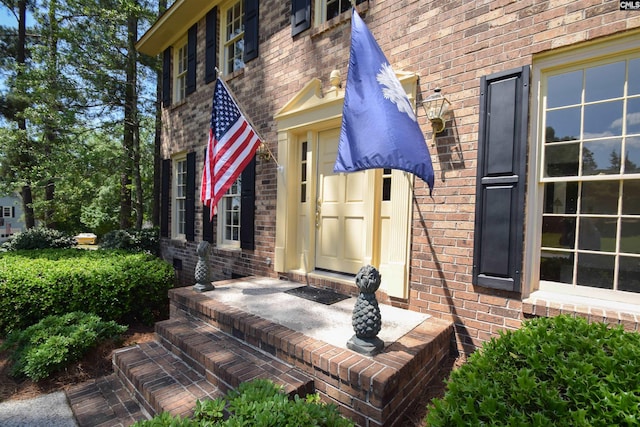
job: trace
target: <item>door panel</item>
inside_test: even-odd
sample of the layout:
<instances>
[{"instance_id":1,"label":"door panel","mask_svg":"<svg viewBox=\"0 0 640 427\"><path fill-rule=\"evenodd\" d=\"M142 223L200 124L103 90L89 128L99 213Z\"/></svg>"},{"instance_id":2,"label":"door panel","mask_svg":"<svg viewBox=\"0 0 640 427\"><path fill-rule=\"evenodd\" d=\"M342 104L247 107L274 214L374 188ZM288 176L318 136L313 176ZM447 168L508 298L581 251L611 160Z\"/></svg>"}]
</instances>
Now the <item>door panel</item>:
<instances>
[{"instance_id":1,"label":"door panel","mask_svg":"<svg viewBox=\"0 0 640 427\"><path fill-rule=\"evenodd\" d=\"M366 183L366 171L346 174L334 174L333 169L337 153L339 134L339 129L319 133L318 140L318 187L316 202L316 267L341 272L355 274L362 266L366 251L366 232L368 222L372 219L367 218L365 201Z\"/></svg>"}]
</instances>

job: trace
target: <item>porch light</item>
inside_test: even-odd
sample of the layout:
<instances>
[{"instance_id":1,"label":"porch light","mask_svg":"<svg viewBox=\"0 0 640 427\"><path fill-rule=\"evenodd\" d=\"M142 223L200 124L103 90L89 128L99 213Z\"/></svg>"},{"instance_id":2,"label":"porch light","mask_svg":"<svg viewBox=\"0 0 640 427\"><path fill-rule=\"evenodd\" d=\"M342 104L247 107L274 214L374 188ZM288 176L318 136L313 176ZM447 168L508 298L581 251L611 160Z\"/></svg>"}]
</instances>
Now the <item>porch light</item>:
<instances>
[{"instance_id":1,"label":"porch light","mask_svg":"<svg viewBox=\"0 0 640 427\"><path fill-rule=\"evenodd\" d=\"M441 94L441 88L435 88L433 94L427 97L424 103L426 110L427 117L431 122L435 134L436 133L440 133L445 129L446 123L446 117L449 112L451 103Z\"/></svg>"}]
</instances>

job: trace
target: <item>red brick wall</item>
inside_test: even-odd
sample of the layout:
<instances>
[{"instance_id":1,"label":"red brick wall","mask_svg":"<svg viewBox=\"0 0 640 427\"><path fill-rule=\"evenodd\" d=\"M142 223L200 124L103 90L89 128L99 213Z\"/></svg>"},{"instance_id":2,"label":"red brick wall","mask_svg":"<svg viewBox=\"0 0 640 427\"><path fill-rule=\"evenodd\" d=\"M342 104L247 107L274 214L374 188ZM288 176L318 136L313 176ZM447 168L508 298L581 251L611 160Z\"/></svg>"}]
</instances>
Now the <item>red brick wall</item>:
<instances>
[{"instance_id":1,"label":"red brick wall","mask_svg":"<svg viewBox=\"0 0 640 427\"><path fill-rule=\"evenodd\" d=\"M640 13L618 11L619 2L594 0L522 1L392 1L370 0L364 19L395 70L413 71L419 74L418 90L424 99L438 86L452 103L453 115L445 133L433 143L431 127L422 108L418 107L419 120L428 141L436 174L433 198L429 196L426 184L417 178L415 185L409 300L391 301L383 296L382 300L456 322L458 349L471 351L502 329L518 327L523 317L521 295L475 287L471 283L472 273L480 78L485 75L532 64L532 55L640 27ZM292 39L289 21L290 3L271 1L260 2L260 57L247 63L244 71L228 80L239 101L273 152L277 157L276 124L272 116L314 77L319 77L327 88L330 70L339 69L346 77L349 52L350 26L348 16L337 17L319 28L313 28ZM232 273L277 276L266 260L274 258L277 172L275 162L258 160L256 170L256 250L241 253L214 249L210 260L215 279L229 278ZM188 96L188 103L165 110L163 118L163 158L184 150L197 152L198 184L210 116L212 85L204 85L204 23L202 19L198 32L197 92ZM184 258L181 278L192 284L196 242L186 244L164 241L164 256ZM201 209L197 207L196 237L201 236Z\"/></svg>"}]
</instances>

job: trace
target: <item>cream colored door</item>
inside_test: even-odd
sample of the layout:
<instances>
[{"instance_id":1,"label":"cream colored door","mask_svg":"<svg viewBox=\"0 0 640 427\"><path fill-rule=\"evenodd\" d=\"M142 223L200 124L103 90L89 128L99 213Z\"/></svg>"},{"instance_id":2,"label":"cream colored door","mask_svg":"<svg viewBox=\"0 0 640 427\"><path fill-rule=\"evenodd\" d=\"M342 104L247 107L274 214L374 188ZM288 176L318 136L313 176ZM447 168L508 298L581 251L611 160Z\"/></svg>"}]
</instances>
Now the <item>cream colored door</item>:
<instances>
[{"instance_id":1,"label":"cream colored door","mask_svg":"<svg viewBox=\"0 0 640 427\"><path fill-rule=\"evenodd\" d=\"M367 244L370 240L367 235L372 215L367 215L369 204L366 203L367 183L367 172L346 173L334 174L333 169L337 154L339 135L339 129L321 132L318 135L318 151L316 214L316 268L325 269L340 272L354 274L365 264L368 250Z\"/></svg>"}]
</instances>

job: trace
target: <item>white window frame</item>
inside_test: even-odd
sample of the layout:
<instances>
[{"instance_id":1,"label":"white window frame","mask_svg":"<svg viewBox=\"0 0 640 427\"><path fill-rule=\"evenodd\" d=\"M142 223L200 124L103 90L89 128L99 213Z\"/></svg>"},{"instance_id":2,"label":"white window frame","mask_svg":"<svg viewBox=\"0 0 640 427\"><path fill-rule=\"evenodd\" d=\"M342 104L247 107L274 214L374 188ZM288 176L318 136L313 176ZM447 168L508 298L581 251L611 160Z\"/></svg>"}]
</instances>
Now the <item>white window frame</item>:
<instances>
[{"instance_id":1,"label":"white window frame","mask_svg":"<svg viewBox=\"0 0 640 427\"><path fill-rule=\"evenodd\" d=\"M243 0L225 3L221 6L220 19L220 46L220 58L222 58L222 67L225 75L231 74L244 68L244 19ZM232 46L235 52L233 58L230 56L229 52ZM233 29L228 28L233 25ZM239 51L235 51L237 46Z\"/></svg>"},{"instance_id":2,"label":"white window frame","mask_svg":"<svg viewBox=\"0 0 640 427\"><path fill-rule=\"evenodd\" d=\"M332 3L334 2L338 3L338 10L346 4L348 8L343 12L338 13L337 17L338 16L351 10L351 4L350 0L315 0L314 9L316 11L315 16L315 25L320 25L335 17L335 16L328 18L327 15L327 11L328 3Z\"/></svg>"},{"instance_id":3,"label":"white window frame","mask_svg":"<svg viewBox=\"0 0 640 427\"><path fill-rule=\"evenodd\" d=\"M172 202L172 238L182 240L186 240L186 195L187 169L186 152L172 157Z\"/></svg>"},{"instance_id":4,"label":"white window frame","mask_svg":"<svg viewBox=\"0 0 640 427\"><path fill-rule=\"evenodd\" d=\"M598 43L591 43L581 47L562 50L556 53L550 52L534 58L532 69L532 98L529 159L535 160L529 166L528 171L527 220L525 248L525 294L541 291L547 294L557 295L559 299L569 297L578 299L584 297L621 303L640 304L640 293L595 288L575 285L575 271L573 285L540 280L540 265L542 245L542 224L544 205L544 183L553 181L566 182L566 179L543 177L543 142L545 135L545 107L546 81L548 77L556 74L618 61L624 58L638 58L637 43L638 33L625 37L617 37ZM613 177L628 179L640 179L640 174L632 175L614 175ZM589 177L574 177L580 182L595 181L599 178ZM616 249L615 256L620 253Z\"/></svg>"},{"instance_id":5,"label":"white window frame","mask_svg":"<svg viewBox=\"0 0 640 427\"><path fill-rule=\"evenodd\" d=\"M186 83L188 63L188 43L185 37L173 46L173 77L174 98L176 103L184 101L186 97Z\"/></svg>"},{"instance_id":6,"label":"white window frame","mask_svg":"<svg viewBox=\"0 0 640 427\"><path fill-rule=\"evenodd\" d=\"M2 216L6 218L11 217L12 217L11 213L12 211L11 206L5 206L3 207L2 208Z\"/></svg>"},{"instance_id":7,"label":"white window frame","mask_svg":"<svg viewBox=\"0 0 640 427\"><path fill-rule=\"evenodd\" d=\"M223 196L217 207L217 246L229 249L240 249L241 206L241 174L234 183ZM235 208L237 209L229 209L229 207Z\"/></svg>"}]
</instances>

